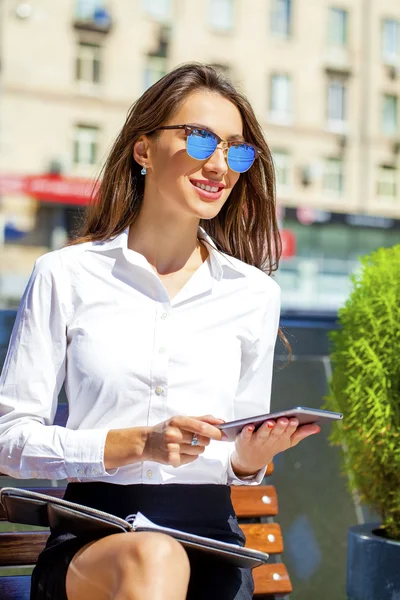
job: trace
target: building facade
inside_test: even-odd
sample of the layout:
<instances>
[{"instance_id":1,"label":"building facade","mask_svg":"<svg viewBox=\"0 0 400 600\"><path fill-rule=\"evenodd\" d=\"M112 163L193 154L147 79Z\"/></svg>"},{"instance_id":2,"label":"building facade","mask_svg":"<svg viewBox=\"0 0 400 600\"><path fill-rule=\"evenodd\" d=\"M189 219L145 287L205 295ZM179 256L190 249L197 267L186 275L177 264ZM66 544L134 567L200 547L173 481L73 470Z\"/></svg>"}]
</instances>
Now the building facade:
<instances>
[{"instance_id":1,"label":"building facade","mask_svg":"<svg viewBox=\"0 0 400 600\"><path fill-rule=\"evenodd\" d=\"M5 241L2 245L3 296L16 294L4 288L4 281L23 281L33 257L63 242L74 207L22 194L1 185L1 176L46 175L91 178L97 175L132 102L168 70L181 63L194 60L219 65L248 96L263 127L275 161L282 227L291 231L295 238L295 255L284 259L278 276L288 289L288 307L315 308L315 292L310 282L318 280L326 292L316 304L334 309L348 291L348 274L354 270L357 255L398 240L396 223L400 216L400 130L399 125L400 65L400 3L396 0L164 0L29 0L3 0L0 4L0 190L3 188L1 210ZM337 290L339 279L343 295L330 306L331 288ZM18 229L31 232L18 239ZM344 215L340 223L332 215Z\"/></svg>"}]
</instances>

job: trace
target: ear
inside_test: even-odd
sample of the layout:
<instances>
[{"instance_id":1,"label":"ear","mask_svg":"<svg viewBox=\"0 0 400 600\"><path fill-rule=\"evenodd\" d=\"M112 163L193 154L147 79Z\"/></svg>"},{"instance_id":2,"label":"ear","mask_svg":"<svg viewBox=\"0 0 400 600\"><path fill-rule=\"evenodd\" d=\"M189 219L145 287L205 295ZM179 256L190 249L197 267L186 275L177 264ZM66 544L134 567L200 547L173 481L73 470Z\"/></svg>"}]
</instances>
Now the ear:
<instances>
[{"instance_id":1,"label":"ear","mask_svg":"<svg viewBox=\"0 0 400 600\"><path fill-rule=\"evenodd\" d=\"M149 167L150 155L150 145L147 136L143 135L135 142L133 149L133 156L135 160L139 165Z\"/></svg>"}]
</instances>

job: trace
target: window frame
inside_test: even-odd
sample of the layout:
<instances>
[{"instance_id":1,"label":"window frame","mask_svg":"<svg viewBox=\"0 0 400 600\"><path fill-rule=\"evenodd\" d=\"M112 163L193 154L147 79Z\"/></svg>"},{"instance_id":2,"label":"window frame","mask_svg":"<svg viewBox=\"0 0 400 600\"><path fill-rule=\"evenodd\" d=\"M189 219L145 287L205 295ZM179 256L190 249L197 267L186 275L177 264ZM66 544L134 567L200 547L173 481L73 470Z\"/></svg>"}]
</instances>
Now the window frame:
<instances>
[{"instance_id":1,"label":"window frame","mask_svg":"<svg viewBox=\"0 0 400 600\"><path fill-rule=\"evenodd\" d=\"M269 119L273 122L281 124L291 124L293 121L293 76L289 73L281 73L275 72L270 74L269 83ZM279 107L274 107L274 101L281 96L281 97L285 97L285 110L280 110ZM279 84L274 82L286 81L286 89L284 94L279 89ZM279 106L279 101L275 103Z\"/></svg>"},{"instance_id":2,"label":"window frame","mask_svg":"<svg viewBox=\"0 0 400 600\"><path fill-rule=\"evenodd\" d=\"M400 65L400 19L390 18L383 18L381 26L381 52L383 61L387 64L392 65ZM386 52L386 47L385 40L386 42L385 31L385 25L389 25L387 24L392 24L396 30L397 44L397 48L394 53L392 52Z\"/></svg>"},{"instance_id":3,"label":"window frame","mask_svg":"<svg viewBox=\"0 0 400 600\"><path fill-rule=\"evenodd\" d=\"M328 46L338 48L347 48L349 41L349 11L345 8L337 6L328 6ZM335 12L336 14L341 13L344 17L344 21L342 29L342 35L343 39L341 42L337 42L333 33L334 16Z\"/></svg>"},{"instance_id":4,"label":"window frame","mask_svg":"<svg viewBox=\"0 0 400 600\"><path fill-rule=\"evenodd\" d=\"M328 79L327 96L327 117L328 127L331 129L342 131L347 128L348 118L347 110L348 104L348 88L346 80L339 76L333 76ZM342 90L341 107L340 111L341 115L339 118L331 114L331 108L333 104L333 98L331 97L333 85L340 86Z\"/></svg>"},{"instance_id":5,"label":"window frame","mask_svg":"<svg viewBox=\"0 0 400 600\"><path fill-rule=\"evenodd\" d=\"M325 193L338 198L343 197L345 193L345 162L342 157L334 156L327 156L324 161L324 165L322 187ZM339 185L332 186L328 186L327 183L329 180L333 181L336 177Z\"/></svg>"},{"instance_id":6,"label":"window frame","mask_svg":"<svg viewBox=\"0 0 400 600\"><path fill-rule=\"evenodd\" d=\"M399 96L395 94L384 93L382 97L381 128L381 133L386 136L390 136L390 137L398 135L399 131L399 107L400 103L399 100ZM393 98L394 102L394 106L395 110L392 116L394 115L393 127L389 128L386 128L385 121L385 109L386 101Z\"/></svg>"},{"instance_id":7,"label":"window frame","mask_svg":"<svg viewBox=\"0 0 400 600\"><path fill-rule=\"evenodd\" d=\"M173 8L172 4L173 0L142 0L142 9L147 16L161 23L169 23L172 18L172 12ZM157 3L161 5L163 2L166 6L165 11L157 11L156 7Z\"/></svg>"},{"instance_id":8,"label":"window frame","mask_svg":"<svg viewBox=\"0 0 400 600\"><path fill-rule=\"evenodd\" d=\"M165 75L168 71L167 65L167 61L166 57L164 57L153 55L147 55L145 59L146 61L145 66L143 72L143 87L144 91L145 91ZM157 69L153 68L152 64L153 65L159 64L159 67ZM158 75L154 77L154 73L158 73Z\"/></svg>"},{"instance_id":9,"label":"window frame","mask_svg":"<svg viewBox=\"0 0 400 600\"><path fill-rule=\"evenodd\" d=\"M208 24L211 29L214 33L227 34L234 32L235 26L236 0L209 0L208 9ZM214 4L217 3L221 4L225 3L230 11L230 23L226 26L222 26L215 21L214 20L213 13L215 9Z\"/></svg>"},{"instance_id":10,"label":"window frame","mask_svg":"<svg viewBox=\"0 0 400 600\"><path fill-rule=\"evenodd\" d=\"M378 167L378 172L376 192L377 199L380 200L394 201L399 199L399 190L400 170L393 165L384 164L380 164ZM393 190L393 194L382 194L382 186L392 186ZM391 176L389 178L388 176L390 172Z\"/></svg>"},{"instance_id":11,"label":"window frame","mask_svg":"<svg viewBox=\"0 0 400 600\"><path fill-rule=\"evenodd\" d=\"M275 37L283 39L290 39L293 35L293 4L292 0L272 0L270 12L270 33ZM282 4L285 3L284 9L282 11ZM284 27L282 27L282 23L284 23Z\"/></svg>"},{"instance_id":12,"label":"window frame","mask_svg":"<svg viewBox=\"0 0 400 600\"><path fill-rule=\"evenodd\" d=\"M271 151L274 165L275 177L277 192L284 192L288 190L292 187L292 157L291 153L287 150L282 148L277 148ZM284 177L284 181L279 181L280 177L283 173ZM280 159L277 157L283 157L283 161L280 162Z\"/></svg>"},{"instance_id":13,"label":"window frame","mask_svg":"<svg viewBox=\"0 0 400 600\"><path fill-rule=\"evenodd\" d=\"M79 85L94 88L98 87L102 81L102 68L103 64L102 47L101 45L88 42L82 40L78 42L76 50L75 69L75 80ZM91 75L90 78L82 77L82 73L90 73L91 70ZM96 68L97 70L97 77L96 74Z\"/></svg>"},{"instance_id":14,"label":"window frame","mask_svg":"<svg viewBox=\"0 0 400 600\"><path fill-rule=\"evenodd\" d=\"M73 139L73 164L76 166L92 166L98 164L99 144L99 139L100 129L98 126L80 123L79 123L74 126ZM82 152L81 148L86 145L91 147L88 153ZM90 155L90 161L82 160L82 159L82 154ZM84 134L87 133L87 140L84 139ZM92 132L92 136L90 140L89 132Z\"/></svg>"}]
</instances>

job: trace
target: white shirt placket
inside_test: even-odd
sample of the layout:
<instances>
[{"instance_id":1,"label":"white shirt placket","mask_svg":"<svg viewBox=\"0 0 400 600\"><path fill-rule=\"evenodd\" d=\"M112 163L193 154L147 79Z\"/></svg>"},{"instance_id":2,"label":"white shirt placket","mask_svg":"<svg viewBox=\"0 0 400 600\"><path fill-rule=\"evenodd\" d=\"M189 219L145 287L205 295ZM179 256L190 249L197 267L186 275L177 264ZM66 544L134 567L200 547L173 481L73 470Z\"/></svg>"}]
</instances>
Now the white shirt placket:
<instances>
[{"instance_id":1,"label":"white shirt placket","mask_svg":"<svg viewBox=\"0 0 400 600\"><path fill-rule=\"evenodd\" d=\"M169 357L169 345L171 325L171 306L169 302L158 302L157 305L155 319L153 352L151 370L150 395L148 417L148 425L153 426L164 421L168 418L168 414L167 410L169 375L168 371ZM153 463L148 463L144 462L142 471L143 481L158 483L160 480L160 475L158 467Z\"/></svg>"}]
</instances>

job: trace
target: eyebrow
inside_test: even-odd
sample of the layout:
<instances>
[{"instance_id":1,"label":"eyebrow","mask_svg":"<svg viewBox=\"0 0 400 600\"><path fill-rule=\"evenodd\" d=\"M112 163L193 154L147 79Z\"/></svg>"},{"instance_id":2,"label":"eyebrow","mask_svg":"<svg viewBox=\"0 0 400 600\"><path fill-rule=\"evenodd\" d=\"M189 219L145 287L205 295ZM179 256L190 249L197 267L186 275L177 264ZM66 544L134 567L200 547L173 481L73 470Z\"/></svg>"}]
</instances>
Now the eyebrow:
<instances>
[{"instance_id":1,"label":"eyebrow","mask_svg":"<svg viewBox=\"0 0 400 600\"><path fill-rule=\"evenodd\" d=\"M227 141L244 141L244 137L240 134L233 134L229 136L228 135ZM211 133L215 133L211 128L206 125L200 123L192 122L189 124L213 132Z\"/></svg>"}]
</instances>

